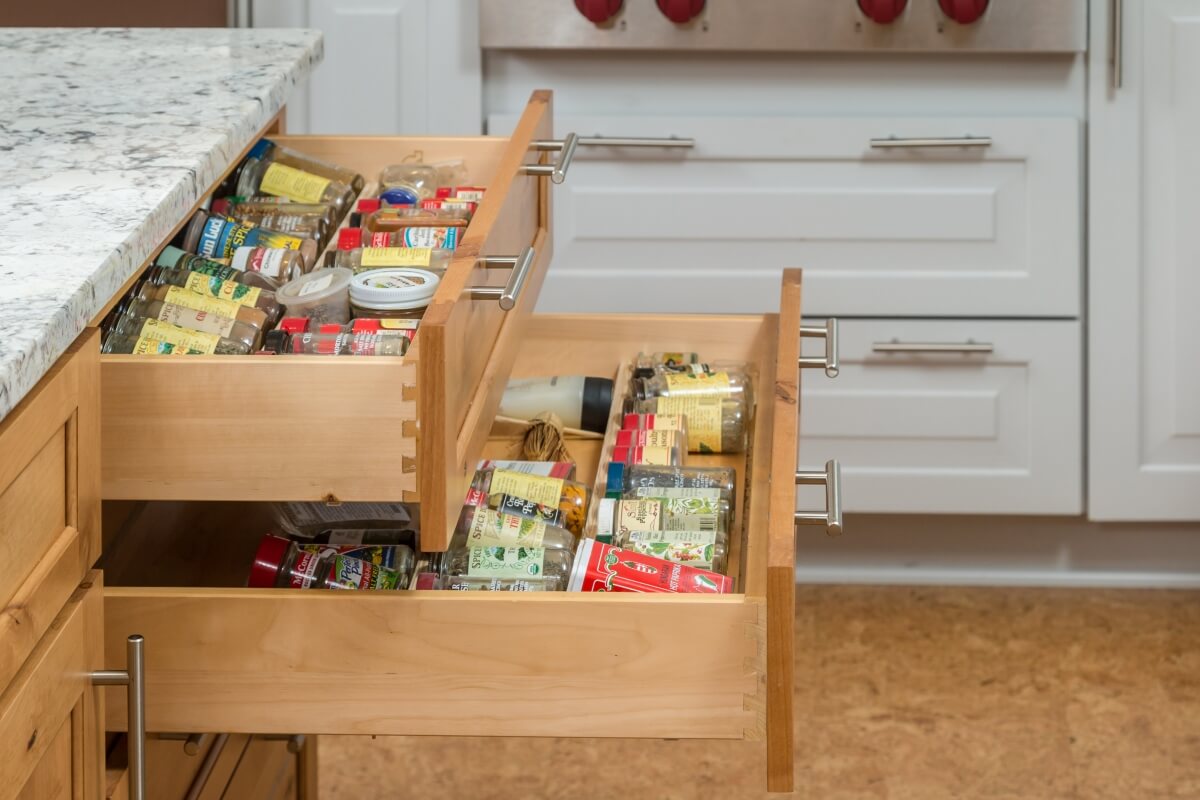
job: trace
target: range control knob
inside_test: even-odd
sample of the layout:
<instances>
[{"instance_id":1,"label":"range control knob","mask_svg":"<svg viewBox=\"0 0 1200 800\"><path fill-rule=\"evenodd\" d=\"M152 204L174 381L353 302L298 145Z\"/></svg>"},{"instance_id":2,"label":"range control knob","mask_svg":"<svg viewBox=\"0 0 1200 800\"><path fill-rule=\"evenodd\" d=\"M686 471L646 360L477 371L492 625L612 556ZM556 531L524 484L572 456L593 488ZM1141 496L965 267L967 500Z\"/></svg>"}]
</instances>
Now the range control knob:
<instances>
[{"instance_id":1,"label":"range control knob","mask_svg":"<svg viewBox=\"0 0 1200 800\"><path fill-rule=\"evenodd\" d=\"M988 7L989 0L939 0L939 4L944 14L951 19L959 24L966 25L974 23L980 19Z\"/></svg>"},{"instance_id":2,"label":"range control knob","mask_svg":"<svg viewBox=\"0 0 1200 800\"><path fill-rule=\"evenodd\" d=\"M614 17L622 8L623 0L575 0L575 6L581 14L596 25L604 24Z\"/></svg>"},{"instance_id":3,"label":"range control knob","mask_svg":"<svg viewBox=\"0 0 1200 800\"><path fill-rule=\"evenodd\" d=\"M906 7L908 0L857 0L859 7L863 14L877 24L885 25L890 24L896 20Z\"/></svg>"},{"instance_id":4,"label":"range control knob","mask_svg":"<svg viewBox=\"0 0 1200 800\"><path fill-rule=\"evenodd\" d=\"M674 23L679 24L687 23L696 17L704 10L705 0L657 0L657 5L662 14Z\"/></svg>"}]
</instances>

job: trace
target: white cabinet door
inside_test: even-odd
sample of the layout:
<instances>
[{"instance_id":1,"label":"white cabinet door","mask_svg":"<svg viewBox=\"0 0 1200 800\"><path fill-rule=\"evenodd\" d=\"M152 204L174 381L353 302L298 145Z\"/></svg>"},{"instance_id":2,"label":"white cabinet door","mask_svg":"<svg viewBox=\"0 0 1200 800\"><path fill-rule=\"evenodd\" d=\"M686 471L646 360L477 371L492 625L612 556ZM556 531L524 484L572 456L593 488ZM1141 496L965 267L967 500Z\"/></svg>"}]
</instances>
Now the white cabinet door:
<instances>
[{"instance_id":1,"label":"white cabinet door","mask_svg":"<svg viewBox=\"0 0 1200 800\"><path fill-rule=\"evenodd\" d=\"M1123 86L1115 89L1109 72L1111 14L1108 0L1092 0L1091 75L1089 274L1089 512L1095 520L1200 520L1200 3L1195 0L1125 0L1121 61Z\"/></svg>"},{"instance_id":2,"label":"white cabinet door","mask_svg":"<svg viewBox=\"0 0 1200 800\"><path fill-rule=\"evenodd\" d=\"M1075 118L801 117L559 116L555 119L557 134L693 137L694 150L580 148L565 184L555 189L556 261L542 292L539 309L559 311L769 311L775 308L781 268L804 267L807 314L882 316L1078 316L1081 303L1082 177L1080 124ZM889 138L991 138L987 147L879 147L871 142ZM505 133L515 122L515 116L489 116L489 133Z\"/></svg>"},{"instance_id":3,"label":"white cabinet door","mask_svg":"<svg viewBox=\"0 0 1200 800\"><path fill-rule=\"evenodd\" d=\"M910 320L842 320L840 327L841 372L835 380L826 380L815 370L806 375L801 405L800 469L817 469L834 457L842 462L844 507L849 511L913 513L1078 514L1082 512L1082 353L1078 321ZM938 347L964 345L982 352L928 352Z\"/></svg>"},{"instance_id":4,"label":"white cabinet door","mask_svg":"<svg viewBox=\"0 0 1200 800\"><path fill-rule=\"evenodd\" d=\"M252 24L256 27L312 27L324 32L325 59L305 87L288 104L288 129L292 133L477 135L481 129L481 60L478 45L477 0L253 0Z\"/></svg>"}]
</instances>

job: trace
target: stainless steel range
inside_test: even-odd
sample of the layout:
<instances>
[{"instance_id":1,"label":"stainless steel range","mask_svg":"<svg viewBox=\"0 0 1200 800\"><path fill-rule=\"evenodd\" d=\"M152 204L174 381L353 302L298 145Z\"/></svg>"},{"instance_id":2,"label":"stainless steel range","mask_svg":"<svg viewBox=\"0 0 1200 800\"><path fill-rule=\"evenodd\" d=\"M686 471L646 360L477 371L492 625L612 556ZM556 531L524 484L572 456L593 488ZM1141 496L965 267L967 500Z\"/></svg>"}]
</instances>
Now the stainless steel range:
<instances>
[{"instance_id":1,"label":"stainless steel range","mask_svg":"<svg viewBox=\"0 0 1200 800\"><path fill-rule=\"evenodd\" d=\"M604 49L785 52L820 52L1059 53L1082 52L1086 46L1086 9L1077 0L573 0L481 0L481 43L484 48L540 49Z\"/></svg>"}]
</instances>

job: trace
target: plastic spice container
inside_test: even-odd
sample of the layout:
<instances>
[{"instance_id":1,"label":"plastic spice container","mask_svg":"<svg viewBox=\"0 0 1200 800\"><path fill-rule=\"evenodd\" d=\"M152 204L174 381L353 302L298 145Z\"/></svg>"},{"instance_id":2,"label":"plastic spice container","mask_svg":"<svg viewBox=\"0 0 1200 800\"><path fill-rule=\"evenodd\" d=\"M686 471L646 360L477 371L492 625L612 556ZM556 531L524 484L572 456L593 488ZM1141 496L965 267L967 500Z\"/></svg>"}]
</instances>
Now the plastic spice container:
<instances>
[{"instance_id":1,"label":"plastic spice container","mask_svg":"<svg viewBox=\"0 0 1200 800\"><path fill-rule=\"evenodd\" d=\"M143 282L136 287L132 294L134 298L148 302L156 300L199 311L235 319L260 331L266 328L268 320L267 314L262 310L255 307L241 305L234 301L211 296L173 285L158 285L148 282Z\"/></svg>"},{"instance_id":2,"label":"plastic spice container","mask_svg":"<svg viewBox=\"0 0 1200 800\"><path fill-rule=\"evenodd\" d=\"M467 209L454 207L435 209L385 206L366 215L363 219L362 227L371 232L390 232L412 227L451 227L466 228L470 215Z\"/></svg>"},{"instance_id":3,"label":"plastic spice container","mask_svg":"<svg viewBox=\"0 0 1200 800\"><path fill-rule=\"evenodd\" d=\"M276 587L280 588L369 590L378 589L389 590L406 588L408 577L404 572L339 552L342 548L319 545L302 545L277 536L268 535L263 537L255 556L248 581L249 587L260 588ZM410 552L408 562L411 570L412 557Z\"/></svg>"},{"instance_id":4,"label":"plastic spice container","mask_svg":"<svg viewBox=\"0 0 1200 800\"><path fill-rule=\"evenodd\" d=\"M171 323L152 318L123 315L117 319L111 330L117 334L168 342L184 348L206 354L229 355L244 355L250 353L250 347L244 343L212 333L188 329Z\"/></svg>"},{"instance_id":5,"label":"plastic spice container","mask_svg":"<svg viewBox=\"0 0 1200 800\"><path fill-rule=\"evenodd\" d=\"M159 300L145 301L135 298L127 298L118 305L116 310L117 314L156 319L188 329L222 336L242 343L251 349L255 346L259 337L259 330L236 319L188 308Z\"/></svg>"},{"instance_id":6,"label":"plastic spice container","mask_svg":"<svg viewBox=\"0 0 1200 800\"><path fill-rule=\"evenodd\" d=\"M282 310L273 291L188 270L160 267L154 267L147 274L146 278L150 283L160 285L174 285L200 294L231 301L241 306L253 307L261 310L271 319L278 319Z\"/></svg>"},{"instance_id":7,"label":"plastic spice container","mask_svg":"<svg viewBox=\"0 0 1200 800\"><path fill-rule=\"evenodd\" d=\"M276 297L287 309L287 316L306 317L317 323L335 323L344 324L350 321L350 282L354 276L351 270L340 268L324 268L315 270L287 283L278 290Z\"/></svg>"},{"instance_id":8,"label":"plastic spice container","mask_svg":"<svg viewBox=\"0 0 1200 800\"><path fill-rule=\"evenodd\" d=\"M436 292L440 279L438 275L427 270L412 268L380 268L354 275L350 283L349 295L354 316L378 318L420 318Z\"/></svg>"}]
</instances>

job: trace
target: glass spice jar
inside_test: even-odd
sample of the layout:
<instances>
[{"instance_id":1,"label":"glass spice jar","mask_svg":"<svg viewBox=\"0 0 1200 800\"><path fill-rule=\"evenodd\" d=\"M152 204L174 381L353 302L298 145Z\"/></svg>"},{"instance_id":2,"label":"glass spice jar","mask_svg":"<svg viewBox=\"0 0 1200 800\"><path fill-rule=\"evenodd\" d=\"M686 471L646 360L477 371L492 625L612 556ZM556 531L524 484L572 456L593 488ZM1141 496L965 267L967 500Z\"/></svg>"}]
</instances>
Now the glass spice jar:
<instances>
[{"instance_id":1,"label":"glass spice jar","mask_svg":"<svg viewBox=\"0 0 1200 800\"><path fill-rule=\"evenodd\" d=\"M256 553L247 584L253 588L345 589L352 590L390 590L406 588L408 579L402 572L346 555L326 546L303 546L280 537L268 535L264 537Z\"/></svg>"},{"instance_id":2,"label":"glass spice jar","mask_svg":"<svg viewBox=\"0 0 1200 800\"><path fill-rule=\"evenodd\" d=\"M132 296L122 301L116 308L116 314L155 319L192 330L213 334L243 343L247 347L253 349L258 342L260 330L232 318L193 309L158 300L144 301Z\"/></svg>"},{"instance_id":3,"label":"glass spice jar","mask_svg":"<svg viewBox=\"0 0 1200 800\"><path fill-rule=\"evenodd\" d=\"M192 309L235 319L260 331L266 328L268 321L267 314L259 308L242 305L234 301L211 296L173 285L156 285L144 280L132 292L132 297L146 302L159 301Z\"/></svg>"},{"instance_id":4,"label":"glass spice jar","mask_svg":"<svg viewBox=\"0 0 1200 800\"><path fill-rule=\"evenodd\" d=\"M683 370L658 369L651 377L633 378L634 397L627 410L635 412L686 416L689 433L688 451L702 453L732 453L745 451L748 425L753 406L750 377L743 365L720 365L694 364Z\"/></svg>"},{"instance_id":5,"label":"glass spice jar","mask_svg":"<svg viewBox=\"0 0 1200 800\"><path fill-rule=\"evenodd\" d=\"M440 276L426 270L411 268L379 268L355 275L350 284L350 300L352 313L355 317L420 319L434 296L440 283Z\"/></svg>"},{"instance_id":6,"label":"glass spice jar","mask_svg":"<svg viewBox=\"0 0 1200 800\"><path fill-rule=\"evenodd\" d=\"M452 249L420 247L363 246L365 232L360 228L344 228L339 232L338 248L333 254L335 266L349 268L356 273L372 269L391 267L410 267L430 270L440 276L448 266L454 254ZM390 234L379 234L370 236L368 241L378 236L381 240L390 240Z\"/></svg>"},{"instance_id":7,"label":"glass spice jar","mask_svg":"<svg viewBox=\"0 0 1200 800\"><path fill-rule=\"evenodd\" d=\"M237 248L244 246L293 249L299 252L307 266L314 265L318 251L316 242L312 239L271 230L267 228L234 221L229 218L199 210L189 223L183 238L182 249L208 258L229 259Z\"/></svg>"},{"instance_id":8,"label":"glass spice jar","mask_svg":"<svg viewBox=\"0 0 1200 800\"><path fill-rule=\"evenodd\" d=\"M563 591L574 560L573 552L565 549L553 550L540 547L484 547L474 548L462 547L447 551L442 562L442 583L445 588L462 590Z\"/></svg>"},{"instance_id":9,"label":"glass spice jar","mask_svg":"<svg viewBox=\"0 0 1200 800\"><path fill-rule=\"evenodd\" d=\"M293 202L306 204L327 203L334 205L341 216L349 209L355 197L364 187L366 179L353 171L315 159L262 138L248 153L236 173L236 194L246 196L262 194L285 198Z\"/></svg>"},{"instance_id":10,"label":"glass spice jar","mask_svg":"<svg viewBox=\"0 0 1200 800\"><path fill-rule=\"evenodd\" d=\"M333 229L336 211L332 204L311 204L287 202L280 198L268 198L267 202L234 196L213 201L210 210L214 213L229 217L240 222L313 239L318 243L318 249L322 248Z\"/></svg>"},{"instance_id":11,"label":"glass spice jar","mask_svg":"<svg viewBox=\"0 0 1200 800\"><path fill-rule=\"evenodd\" d=\"M124 315L119 317L111 328L111 332L120 336L128 336L168 342L179 347L205 354L224 355L249 355L250 347L244 343L215 334L189 329L153 318Z\"/></svg>"},{"instance_id":12,"label":"glass spice jar","mask_svg":"<svg viewBox=\"0 0 1200 800\"><path fill-rule=\"evenodd\" d=\"M244 270L232 265L188 253L174 246L166 246L155 260L155 265L164 268L187 270L222 280L228 280L272 291L278 287L277 283L270 279L270 276Z\"/></svg>"},{"instance_id":13,"label":"glass spice jar","mask_svg":"<svg viewBox=\"0 0 1200 800\"><path fill-rule=\"evenodd\" d=\"M294 355L299 354L349 356L402 356L406 354L410 339L401 332L384 331L365 333L330 333L310 332L289 334L276 330L266 334L263 349L281 354Z\"/></svg>"},{"instance_id":14,"label":"glass spice jar","mask_svg":"<svg viewBox=\"0 0 1200 800\"><path fill-rule=\"evenodd\" d=\"M149 283L159 285L174 285L197 293L231 301L239 305L260 309L272 320L278 319L282 311L282 307L272 291L188 270L163 267L153 267L147 272L146 279Z\"/></svg>"},{"instance_id":15,"label":"glass spice jar","mask_svg":"<svg viewBox=\"0 0 1200 800\"><path fill-rule=\"evenodd\" d=\"M451 543L451 548L462 547L538 547L550 550L574 550L577 538L564 528L548 524L545 520L496 511L488 506L465 506L460 515Z\"/></svg>"},{"instance_id":16,"label":"glass spice jar","mask_svg":"<svg viewBox=\"0 0 1200 800\"><path fill-rule=\"evenodd\" d=\"M476 471L467 500L467 505L484 505L491 494L504 494L561 509L564 516L564 527L576 535L581 535L584 527L591 490L583 483L556 477L531 474L507 469L491 468Z\"/></svg>"}]
</instances>

